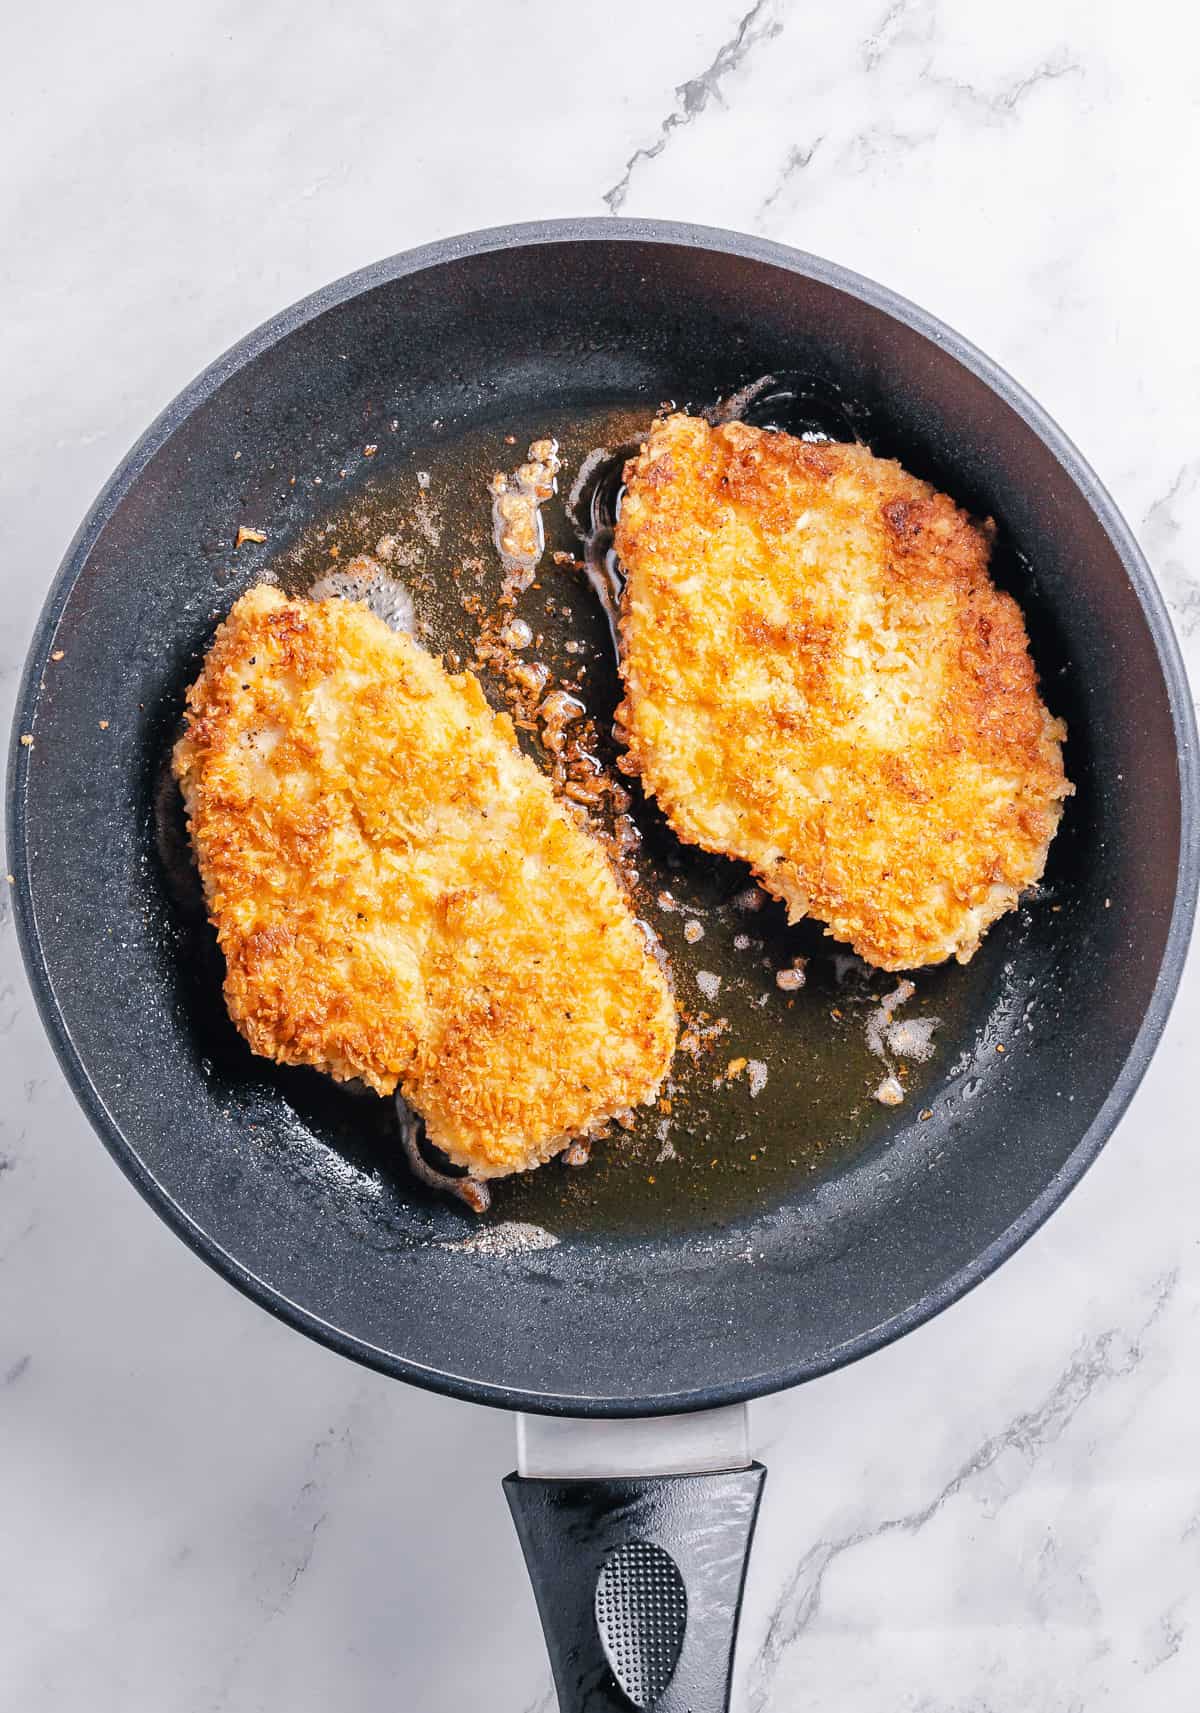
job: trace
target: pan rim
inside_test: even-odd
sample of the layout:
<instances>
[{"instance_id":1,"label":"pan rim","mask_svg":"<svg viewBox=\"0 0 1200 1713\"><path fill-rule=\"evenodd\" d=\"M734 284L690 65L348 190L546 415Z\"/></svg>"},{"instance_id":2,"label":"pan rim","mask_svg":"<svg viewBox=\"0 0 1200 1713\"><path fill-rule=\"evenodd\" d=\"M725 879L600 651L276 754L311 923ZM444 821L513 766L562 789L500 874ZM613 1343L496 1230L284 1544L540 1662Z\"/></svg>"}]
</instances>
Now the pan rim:
<instances>
[{"instance_id":1,"label":"pan rim","mask_svg":"<svg viewBox=\"0 0 1200 1713\"><path fill-rule=\"evenodd\" d=\"M270 1313L338 1353L408 1383L467 1401L552 1415L627 1417L678 1413L736 1403L801 1384L863 1358L928 1321L971 1291L1028 1241L1077 1184L1128 1108L1162 1036L1183 973L1200 889L1200 771L1196 721L1184 662L1165 603L1132 530L1088 461L1041 405L996 362L936 317L880 283L813 254L732 230L674 222L597 216L526 222L446 237L355 270L282 310L224 352L164 408L117 466L90 508L66 551L34 628L16 700L7 774L8 861L18 943L43 1026L73 1094L119 1167L169 1227L221 1276ZM1175 739L1180 807L1180 850L1171 920L1153 991L1137 1035L1098 1113L1059 1170L1020 1217L968 1263L903 1311L823 1355L759 1374L677 1392L629 1398L528 1391L417 1363L336 1327L257 1276L199 1226L148 1169L109 1112L78 1053L52 989L30 894L26 818L29 753L19 734L30 731L50 640L94 543L147 464L188 417L244 366L314 318L364 292L434 267L498 250L595 241L663 244L759 262L810 278L867 304L925 337L981 381L1026 423L1078 489L1113 544L1146 619L1166 689Z\"/></svg>"}]
</instances>

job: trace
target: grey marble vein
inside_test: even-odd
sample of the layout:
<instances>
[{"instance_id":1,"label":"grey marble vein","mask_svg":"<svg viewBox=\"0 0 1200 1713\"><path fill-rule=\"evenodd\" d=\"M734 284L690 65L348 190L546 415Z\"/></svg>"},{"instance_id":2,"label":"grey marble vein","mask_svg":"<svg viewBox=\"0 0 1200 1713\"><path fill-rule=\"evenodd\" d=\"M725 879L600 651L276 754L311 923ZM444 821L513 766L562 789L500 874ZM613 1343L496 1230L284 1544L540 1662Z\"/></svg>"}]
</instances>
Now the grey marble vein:
<instances>
[{"instance_id":1,"label":"grey marble vein","mask_svg":"<svg viewBox=\"0 0 1200 1713\"><path fill-rule=\"evenodd\" d=\"M285 1586L274 1609L277 1614L283 1610L294 1591L297 1584L311 1563L317 1542L316 1537L328 1519L328 1511L322 1511L311 1524L299 1555L292 1567ZM313 1484L307 1484L310 1489Z\"/></svg>"},{"instance_id":2,"label":"grey marble vein","mask_svg":"<svg viewBox=\"0 0 1200 1713\"><path fill-rule=\"evenodd\" d=\"M795 145L789 149L775 185L761 203L758 212L759 221L767 216L785 193L790 190L794 179L810 165L823 140L822 136L818 136L805 146Z\"/></svg>"},{"instance_id":3,"label":"grey marble vein","mask_svg":"<svg viewBox=\"0 0 1200 1713\"><path fill-rule=\"evenodd\" d=\"M885 56L903 20L910 14L912 0L892 0L875 29L864 39L861 49L862 62L866 70L872 71Z\"/></svg>"},{"instance_id":4,"label":"grey marble vein","mask_svg":"<svg viewBox=\"0 0 1200 1713\"><path fill-rule=\"evenodd\" d=\"M740 20L733 36L723 43L708 66L696 76L677 86L675 92L678 104L661 122L657 139L651 144L639 147L627 160L622 177L602 196L609 213L615 215L620 212L627 198L633 174L641 162L655 159L665 150L674 132L692 123L720 93L723 81L743 63L754 46L779 34L784 26L775 15L777 0L756 0L755 4Z\"/></svg>"},{"instance_id":5,"label":"grey marble vein","mask_svg":"<svg viewBox=\"0 0 1200 1713\"><path fill-rule=\"evenodd\" d=\"M1171 538L1178 534L1181 525L1175 515L1176 503L1187 493L1193 490L1200 479L1200 460L1190 460L1181 466L1173 477L1166 491L1151 503L1144 514L1144 526L1147 532L1155 532L1162 528Z\"/></svg>"},{"instance_id":6,"label":"grey marble vein","mask_svg":"<svg viewBox=\"0 0 1200 1713\"><path fill-rule=\"evenodd\" d=\"M802 205L792 193L820 150L820 172L823 182L840 182L844 176L888 176L903 155L936 151L950 119L1012 128L1032 94L1045 85L1084 78L1085 64L1060 45L1008 77L998 79L988 64L970 78L945 68L948 35L940 9L929 0L894 0L874 30L859 44L855 82L861 85L862 100L842 105L828 98L818 106L812 139L791 146L758 205L756 220L774 230L784 221L796 219Z\"/></svg>"},{"instance_id":7,"label":"grey marble vein","mask_svg":"<svg viewBox=\"0 0 1200 1713\"><path fill-rule=\"evenodd\" d=\"M215 1709L237 1709L240 1698L240 1683L253 1656L264 1646L264 1633L284 1622L316 1557L321 1534L328 1522L332 1500L354 1456L353 1405L350 1416L341 1426L331 1427L311 1445L304 1462L304 1476L263 1545L265 1549L252 1570L244 1601L239 1642L229 1651L213 1704Z\"/></svg>"},{"instance_id":8,"label":"grey marble vein","mask_svg":"<svg viewBox=\"0 0 1200 1713\"><path fill-rule=\"evenodd\" d=\"M1011 116L1034 89L1045 83L1083 74L1083 64L1059 43L1052 52L1021 73L990 90L986 85L987 70L982 77L969 79L937 69L938 52L954 39L951 23L934 0L893 0L874 30L862 41L861 62L866 73L882 73L890 59L897 58L906 49L916 49L920 58L912 68L913 82L943 91L971 107L1000 118Z\"/></svg>"},{"instance_id":9,"label":"grey marble vein","mask_svg":"<svg viewBox=\"0 0 1200 1713\"><path fill-rule=\"evenodd\" d=\"M1141 535L1148 554L1160 571L1168 604L1182 636L1187 642L1200 635L1200 571L1187 526L1193 512L1200 518L1200 459L1190 459L1179 468L1168 487L1147 509L1143 518Z\"/></svg>"},{"instance_id":10,"label":"grey marble vein","mask_svg":"<svg viewBox=\"0 0 1200 1713\"><path fill-rule=\"evenodd\" d=\"M27 1215L9 1239L0 1246L0 1265L11 1261L16 1251L24 1245L38 1230L41 1222L38 1212L34 1211Z\"/></svg>"},{"instance_id":11,"label":"grey marble vein","mask_svg":"<svg viewBox=\"0 0 1200 1713\"><path fill-rule=\"evenodd\" d=\"M351 1426L347 1424L339 1429L332 1428L314 1444L308 1458L309 1475L301 1484L289 1512L298 1528L297 1541L273 1588L261 1595L261 1602L273 1617L281 1616L293 1598L298 1585L312 1563L318 1544L318 1537L329 1516L329 1494L352 1457L354 1444Z\"/></svg>"},{"instance_id":12,"label":"grey marble vein","mask_svg":"<svg viewBox=\"0 0 1200 1713\"><path fill-rule=\"evenodd\" d=\"M1066 1620L1081 1626L1095 1625L1102 1617L1102 1602L1092 1580L1080 1569L1062 1543L1053 1526L1049 1526L1036 1556L1030 1593L1031 1605L1039 1621L1043 1623Z\"/></svg>"},{"instance_id":13,"label":"grey marble vein","mask_svg":"<svg viewBox=\"0 0 1200 1713\"><path fill-rule=\"evenodd\" d=\"M1152 1647L1143 1667L1147 1673L1157 1670L1178 1654L1185 1640L1185 1627L1179 1623L1177 1606L1173 1606L1161 1615L1152 1638Z\"/></svg>"},{"instance_id":14,"label":"grey marble vein","mask_svg":"<svg viewBox=\"0 0 1200 1713\"><path fill-rule=\"evenodd\" d=\"M928 67L922 74L923 78L949 92L968 107L998 120L1009 120L1029 95L1043 85L1082 75L1084 67L1063 48L1050 59L1042 62L999 88L990 90L975 82L936 72Z\"/></svg>"},{"instance_id":15,"label":"grey marble vein","mask_svg":"<svg viewBox=\"0 0 1200 1713\"><path fill-rule=\"evenodd\" d=\"M780 1659L820 1617L824 1585L831 1570L859 1548L891 1534L916 1535L949 1503L1010 1451L1031 1465L1045 1448L1063 1434L1100 1387L1133 1375L1144 1357L1147 1340L1164 1313L1178 1283L1178 1272L1171 1271L1155 1283L1150 1309L1130 1334L1114 1328L1082 1341L1064 1372L1043 1400L1032 1409L1020 1413L983 1443L924 1504L904 1513L866 1524L833 1540L816 1542L802 1557L774 1609L752 1673L750 1703L754 1713L769 1707Z\"/></svg>"}]
</instances>

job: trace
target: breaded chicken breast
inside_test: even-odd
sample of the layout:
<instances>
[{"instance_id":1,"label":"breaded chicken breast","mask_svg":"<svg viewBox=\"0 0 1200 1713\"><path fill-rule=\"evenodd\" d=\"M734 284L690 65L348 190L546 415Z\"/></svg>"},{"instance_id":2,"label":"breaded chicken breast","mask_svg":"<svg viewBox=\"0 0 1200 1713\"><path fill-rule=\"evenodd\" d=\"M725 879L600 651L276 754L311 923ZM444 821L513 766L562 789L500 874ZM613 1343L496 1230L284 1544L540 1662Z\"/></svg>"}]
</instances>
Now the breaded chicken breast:
<instances>
[{"instance_id":1,"label":"breaded chicken breast","mask_svg":"<svg viewBox=\"0 0 1200 1713\"><path fill-rule=\"evenodd\" d=\"M209 909L227 965L225 996L231 1017L254 1051L280 1062L314 1066L339 1079L360 1078L383 1095L400 1087L435 1144L477 1178L536 1167L592 1124L655 1096L673 1055L677 1020L669 988L599 846L557 802L548 781L520 751L508 716L492 712L472 675L451 676L428 654L354 602L297 602L264 585L244 594L220 628L187 702L186 730L173 755Z\"/></svg>"},{"instance_id":2,"label":"breaded chicken breast","mask_svg":"<svg viewBox=\"0 0 1200 1713\"><path fill-rule=\"evenodd\" d=\"M974 523L946 497L860 445L812 443L734 422L718 428L677 414L656 423L639 457L630 462L615 544L627 576L621 626L625 699L618 716L634 769L682 839L750 863L766 890L786 902L791 921L812 914L871 963L890 971L971 957L984 933L1041 875L1069 786L1060 753L1066 729L1042 705L1020 610L988 577L991 525Z\"/></svg>"}]
</instances>

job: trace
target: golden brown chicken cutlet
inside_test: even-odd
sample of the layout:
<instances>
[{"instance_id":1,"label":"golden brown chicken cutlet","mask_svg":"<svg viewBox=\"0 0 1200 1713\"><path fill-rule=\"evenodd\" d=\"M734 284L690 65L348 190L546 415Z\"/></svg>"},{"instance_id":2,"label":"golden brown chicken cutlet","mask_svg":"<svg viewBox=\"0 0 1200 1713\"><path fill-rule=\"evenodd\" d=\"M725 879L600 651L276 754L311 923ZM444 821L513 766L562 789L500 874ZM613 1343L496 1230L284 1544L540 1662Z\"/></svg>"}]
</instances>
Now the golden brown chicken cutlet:
<instances>
[{"instance_id":1,"label":"golden brown chicken cutlet","mask_svg":"<svg viewBox=\"0 0 1200 1713\"><path fill-rule=\"evenodd\" d=\"M785 434L677 415L659 421L628 471L615 543L627 576L622 617L623 726L630 761L682 839L748 862L767 890L786 902L791 921L810 914L872 964L892 971L972 956L988 926L1039 879L1068 793L1061 751L1066 728L1042 704L1020 609L989 580L992 526L973 522L944 495L858 444L809 443Z\"/></svg>"},{"instance_id":2,"label":"golden brown chicken cutlet","mask_svg":"<svg viewBox=\"0 0 1200 1713\"><path fill-rule=\"evenodd\" d=\"M221 627L188 698L186 731L173 753L207 901L227 967L225 995L230 1015L254 1051L281 1062L314 1066L340 1079L360 1078L382 1095L398 1088L424 1118L429 1139L477 1178L536 1167L593 1124L655 1096L673 1055L677 1023L671 993L600 847L554 799L550 784L520 751L508 716L492 712L472 675L450 676L434 658L356 603L295 601L264 585L241 597Z\"/></svg>"}]
</instances>

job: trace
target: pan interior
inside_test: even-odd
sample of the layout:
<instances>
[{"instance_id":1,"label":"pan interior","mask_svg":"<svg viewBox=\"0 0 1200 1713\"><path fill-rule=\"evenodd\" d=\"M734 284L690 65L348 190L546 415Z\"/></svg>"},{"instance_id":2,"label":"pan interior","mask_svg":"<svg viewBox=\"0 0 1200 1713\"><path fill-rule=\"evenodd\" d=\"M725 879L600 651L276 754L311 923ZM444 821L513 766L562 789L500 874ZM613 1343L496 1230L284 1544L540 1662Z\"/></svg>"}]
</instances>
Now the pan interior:
<instances>
[{"instance_id":1,"label":"pan interior","mask_svg":"<svg viewBox=\"0 0 1200 1713\"><path fill-rule=\"evenodd\" d=\"M617 238L478 251L411 273L386 267L313 317L295 316L176 415L78 547L71 583L40 639L22 809L33 917L61 1052L117 1155L193 1243L271 1307L352 1354L450 1390L539 1407L636 1409L764 1390L829 1365L944 1291L1057 1181L1127 1058L1159 972L1176 882L1180 809L1171 712L1153 639L1117 549L1077 486L1013 406L921 333L833 282L733 254ZM637 907L665 942L700 1050L681 1056L671 1100L597 1146L586 1168L559 1164L503 1185L483 1225L415 1185L402 1166L387 1105L252 1057L229 1024L164 761L204 648L237 593L270 573L292 591L390 536L430 646L469 653L500 576L489 538L487 480L545 434L561 442L564 491L591 449L627 446L665 399L701 406L769 372L786 377L783 426L854 432L1000 525L995 576L1022 601L1049 705L1069 721L1068 771L1077 784L1040 896L994 928L973 963L921 973L905 1015L938 1017L932 1058L906 1065L907 1098L893 1111L870 1098L886 1067L867 1047L867 1019L896 979L866 972L809 923L788 930L779 906L745 910L746 870L683 848L640 799ZM577 569L552 559L579 550L566 504L551 502L539 584L519 601L549 665L578 684L606 745L617 684L605 618ZM804 988L781 991L774 972L807 957ZM1139 684L1139 721L1119 718L1121 683ZM239 523L269 538L234 549Z\"/></svg>"},{"instance_id":2,"label":"pan interior","mask_svg":"<svg viewBox=\"0 0 1200 1713\"><path fill-rule=\"evenodd\" d=\"M1037 1008L1005 1004L1004 967L1040 912L1051 908L1052 885L991 939L975 963L922 972L894 1018L919 1023L916 1055L896 1056L878 1037L898 977L870 969L811 922L789 929L783 908L756 888L747 868L682 845L634 785L632 819L641 837L626 866L635 911L654 931L667 953L683 1021L683 1044L663 1099L596 1144L582 1169L563 1162L495 1185L486 1225L531 1224L555 1237L599 1233L651 1236L716 1230L787 1201L864 1154L927 1124L950 1066L985 1078L1014 1031L1034 1028ZM595 497L619 481L625 453L646 431L652 403L562 405L552 422L542 413L468 424L391 455L385 438L348 488L343 479L294 538L255 553L262 570L291 594L305 595L338 567L371 565L410 593L417 633L426 645L475 667L496 706L504 707L505 676L472 649L498 608L503 572L492 540L490 478L521 459L528 444L553 433L563 462L558 495L542 508L547 546L534 583L511 608L538 640L520 653L583 703L595 729L597 759L618 779L612 724L620 693L611 628L580 567ZM227 1098L260 1070L227 1022L220 1001L221 961L202 907L176 792L164 759L158 803L160 856L176 902L182 1001L210 1046L211 1077ZM397 1165L393 1105L306 1072L281 1066L269 1076L312 1140L369 1179ZM798 380L783 399L775 386L764 404L776 425L832 434L846 430L842 413L814 405ZM873 1098L886 1076L895 1076L905 1091L902 1116ZM230 568L230 594L262 572ZM803 988L780 988L776 977L800 970ZM593 479L571 500L578 473L591 469ZM521 732L528 749L546 763L538 740Z\"/></svg>"}]
</instances>

